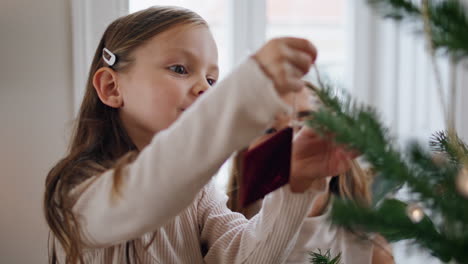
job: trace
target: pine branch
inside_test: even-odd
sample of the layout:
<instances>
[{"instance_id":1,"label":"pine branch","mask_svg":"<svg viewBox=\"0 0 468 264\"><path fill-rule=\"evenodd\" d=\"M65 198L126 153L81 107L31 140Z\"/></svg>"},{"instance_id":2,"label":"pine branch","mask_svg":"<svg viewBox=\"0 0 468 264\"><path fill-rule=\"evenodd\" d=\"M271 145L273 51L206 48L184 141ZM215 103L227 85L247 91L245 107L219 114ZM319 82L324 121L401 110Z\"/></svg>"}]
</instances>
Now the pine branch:
<instances>
[{"instance_id":1,"label":"pine branch","mask_svg":"<svg viewBox=\"0 0 468 264\"><path fill-rule=\"evenodd\" d=\"M420 191L424 188L413 188L413 192L417 194L419 199L424 205L432 210L437 217L444 216L445 223L450 223L454 225L459 221L468 221L468 212L459 212L464 208L468 211L468 204L465 198L460 195L456 189L455 180L459 170L459 165L447 163L443 164L439 164L435 162L431 154L422 149L419 144L413 143L408 147L408 158L407 163L410 168L411 176L405 181L411 185L418 185L423 181L428 188L424 191Z\"/></svg>"},{"instance_id":2,"label":"pine branch","mask_svg":"<svg viewBox=\"0 0 468 264\"><path fill-rule=\"evenodd\" d=\"M464 10L466 10L462 3L458 0L443 0L441 1L431 1L428 10L431 22L431 28L433 37L432 41L435 48L444 53L451 56L456 60L460 60L468 57L468 34L465 33L468 26L468 18ZM421 8L409 0L368 0L368 3L385 18L389 18L400 21L418 22L422 21L422 13Z\"/></svg>"},{"instance_id":3,"label":"pine branch","mask_svg":"<svg viewBox=\"0 0 468 264\"><path fill-rule=\"evenodd\" d=\"M457 261L466 257L461 249L468 245L468 202L456 191L455 180L460 167L456 164L450 163L440 164L434 161L432 155L416 143L410 144L405 154L395 148L387 128L383 126L375 110L364 105L356 103L349 95L332 89L330 84L326 83L324 88L314 90L325 105L317 112L313 113L307 124L312 127L321 134L333 134L336 141L360 152L383 180L389 180L396 186L405 185L420 203L433 212L430 216L437 220L436 226L428 219L416 227L409 220L403 210L395 205L389 206L388 200L384 200L377 211L360 207L356 204L350 203L345 205L351 212L346 212L344 208L338 205L334 210L343 210L343 215L334 214L333 218L339 225L362 228L366 231L373 231L381 233L389 240L414 239L419 245L430 250L432 254L442 259L449 259L452 255ZM396 219L391 216L392 212L399 212ZM434 243L439 239L444 243Z\"/></svg>"},{"instance_id":4,"label":"pine branch","mask_svg":"<svg viewBox=\"0 0 468 264\"><path fill-rule=\"evenodd\" d=\"M368 3L382 14L385 18L389 18L397 20L410 19L414 19L421 15L420 9L410 1L402 0L368 0Z\"/></svg>"},{"instance_id":5,"label":"pine branch","mask_svg":"<svg viewBox=\"0 0 468 264\"><path fill-rule=\"evenodd\" d=\"M430 144L434 151L445 154L449 160L439 159L417 143L410 144L404 152L395 147L388 129L380 122L378 114L374 109L357 103L346 93L332 89L332 85L328 83L323 84L318 78L322 89L313 89L325 106L313 114L307 124L312 127L321 134L332 134L337 142L360 152L378 174L375 189L373 206L367 209L352 201L334 200L331 218L334 223L349 228L367 232L378 232L391 241L409 239L427 250L433 255L444 261L454 260L458 263L468 263L468 200L457 191L456 180L462 168L468 168L468 145L453 132L448 133L440 132L434 135ZM464 11L464 6L457 0L425 1L424 11L411 0L367 0L370 4L380 11L384 17L418 23L422 27L424 21L434 49L449 56L456 61L468 57L468 18ZM386 198L387 194L404 185L406 186L413 200L427 209L425 217L418 223L411 222L406 212L407 205L400 201Z\"/></svg>"},{"instance_id":6,"label":"pine branch","mask_svg":"<svg viewBox=\"0 0 468 264\"><path fill-rule=\"evenodd\" d=\"M468 57L468 34L466 34L468 26L468 18L465 13L466 8L457 0L448 0L437 3L430 7L430 17L433 29L433 39L434 47L443 51L447 54L452 56L457 60ZM433 3L439 1L431 1Z\"/></svg>"},{"instance_id":7,"label":"pine branch","mask_svg":"<svg viewBox=\"0 0 468 264\"><path fill-rule=\"evenodd\" d=\"M446 155L452 162L459 164L463 161L461 155L468 156L468 145L463 142L458 136L454 135L453 144L449 139L448 133L445 131L440 131L433 134L429 143L433 151ZM461 153L459 153L461 149Z\"/></svg>"},{"instance_id":8,"label":"pine branch","mask_svg":"<svg viewBox=\"0 0 468 264\"><path fill-rule=\"evenodd\" d=\"M403 184L410 175L409 169L398 151L393 148L393 140L390 136L388 131L378 120L378 116L375 110L369 107L363 105L359 105L352 101L350 97L345 94L339 97L329 84L325 84L325 87L317 92L320 100L327 106L314 113L306 124L316 129L320 133L332 133L335 137L336 141L360 152L367 161L369 161L381 177ZM421 184L416 186L425 190L430 188Z\"/></svg>"},{"instance_id":9,"label":"pine branch","mask_svg":"<svg viewBox=\"0 0 468 264\"><path fill-rule=\"evenodd\" d=\"M378 232L391 242L406 239L411 239L423 248L429 249L431 254L446 262L453 258L463 263L468 259L468 252L466 252L466 238L452 238L438 232L435 226L427 216L418 223L414 223L407 217L406 212L407 204L397 200L391 199L387 200L375 209L362 207L352 201L346 200L335 199L333 205L331 217L333 223L347 228L368 232Z\"/></svg>"},{"instance_id":10,"label":"pine branch","mask_svg":"<svg viewBox=\"0 0 468 264\"><path fill-rule=\"evenodd\" d=\"M318 249L318 252L310 252L309 254L310 258L310 262L313 264L340 264L341 258L341 253L339 253L336 257L332 258L331 255L330 250L326 250L328 251L324 253L321 252L321 249Z\"/></svg>"}]
</instances>

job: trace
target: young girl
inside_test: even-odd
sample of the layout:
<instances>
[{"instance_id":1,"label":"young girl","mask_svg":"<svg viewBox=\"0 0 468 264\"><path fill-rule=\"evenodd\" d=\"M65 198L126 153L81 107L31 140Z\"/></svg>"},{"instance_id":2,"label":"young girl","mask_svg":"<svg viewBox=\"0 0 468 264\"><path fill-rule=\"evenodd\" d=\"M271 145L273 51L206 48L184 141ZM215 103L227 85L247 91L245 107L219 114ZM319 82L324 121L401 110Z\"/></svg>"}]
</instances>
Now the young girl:
<instances>
[{"instance_id":1,"label":"young girl","mask_svg":"<svg viewBox=\"0 0 468 264\"><path fill-rule=\"evenodd\" d=\"M291 177L290 183L267 197L257 218L248 221L241 214L233 213L226 207L226 196L216 190L210 180L220 166L232 152L242 148L262 132L278 113L291 110L279 96L301 90L303 86L301 79L315 60L316 51L311 43L303 39L283 38L270 41L214 88L218 75L216 46L205 21L196 14L188 10L171 7L158 7L148 9L117 19L106 30L98 46L91 66L87 87L69 153L50 172L47 178L44 204L46 219L53 233L51 262L76 263L281 263L289 255L295 237L319 189L313 184L321 175Z\"/></svg>"},{"instance_id":2,"label":"young girl","mask_svg":"<svg viewBox=\"0 0 468 264\"><path fill-rule=\"evenodd\" d=\"M327 218L330 209L329 204L333 194L355 200L364 205L369 205L371 197L369 188L370 178L359 166L354 160L354 167L339 176L327 177L326 191L318 194L308 215L301 228L293 249L286 263L309 263L309 252L317 252L318 248L324 253L329 249L333 257L340 253L342 257L340 263L351 264L394 264L389 245L381 236L373 237L374 242L363 240L361 236L344 229L333 226ZM228 206L231 210L242 213L249 219L256 215L262 208L261 200L246 207L242 207L239 202L239 194L243 185L239 184L243 177L241 169L246 152L265 142L278 131L290 125L291 121L291 115L278 115L275 121L264 135L254 140L248 148L239 152L235 155L231 173L228 184L227 193L229 197ZM299 142L306 136L313 138L318 137L309 129L304 126L298 133L293 143L293 158L298 148L307 147L313 149L324 149L320 152L322 156L317 159L315 163L327 163L326 149L330 149L329 143L322 140L310 141L305 144ZM304 90L294 97L290 95L283 96L286 102L295 105L298 121L306 116L305 113L315 110L311 104L313 96L309 90ZM324 174L337 175L339 171L331 169ZM291 178L296 173L294 169L295 165L293 160Z\"/></svg>"}]
</instances>

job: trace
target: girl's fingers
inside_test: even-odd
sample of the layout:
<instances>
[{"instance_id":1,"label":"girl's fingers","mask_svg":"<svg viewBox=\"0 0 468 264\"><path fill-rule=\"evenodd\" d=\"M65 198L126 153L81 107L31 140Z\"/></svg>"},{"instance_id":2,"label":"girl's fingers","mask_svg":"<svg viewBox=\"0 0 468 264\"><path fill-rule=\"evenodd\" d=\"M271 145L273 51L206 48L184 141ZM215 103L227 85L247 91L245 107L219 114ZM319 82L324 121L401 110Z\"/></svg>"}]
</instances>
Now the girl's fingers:
<instances>
[{"instance_id":1,"label":"girl's fingers","mask_svg":"<svg viewBox=\"0 0 468 264\"><path fill-rule=\"evenodd\" d=\"M327 144L327 142L323 140L320 136L315 133L311 129L306 126L303 126L295 136L293 140L301 143L299 144L310 145L315 145L319 143L323 144L323 145Z\"/></svg>"},{"instance_id":2,"label":"girl's fingers","mask_svg":"<svg viewBox=\"0 0 468 264\"><path fill-rule=\"evenodd\" d=\"M290 78L288 81L288 84L292 90L292 91L297 92L301 91L302 88L303 90L304 85L303 81L299 79L294 78Z\"/></svg>"},{"instance_id":3,"label":"girl's fingers","mask_svg":"<svg viewBox=\"0 0 468 264\"><path fill-rule=\"evenodd\" d=\"M317 55L317 50L315 46L309 41L305 39L301 38L287 37L283 39L285 39L286 44L290 47L295 49L300 50L308 54L312 59L312 63L314 63L316 59Z\"/></svg>"},{"instance_id":4,"label":"girl's fingers","mask_svg":"<svg viewBox=\"0 0 468 264\"><path fill-rule=\"evenodd\" d=\"M278 69L278 73L275 75L277 76L276 81L277 85L281 86L282 87L288 87L289 92L299 92L304 87L304 83L301 79L303 75L302 72L291 64L286 62L283 66L282 68Z\"/></svg>"},{"instance_id":5,"label":"girl's fingers","mask_svg":"<svg viewBox=\"0 0 468 264\"><path fill-rule=\"evenodd\" d=\"M301 79L304 75L301 69L300 69L293 64L288 62L284 65L286 73L285 78L287 78L297 80L301 80ZM304 83L302 81L302 87L300 88L304 87Z\"/></svg>"},{"instance_id":6,"label":"girl's fingers","mask_svg":"<svg viewBox=\"0 0 468 264\"><path fill-rule=\"evenodd\" d=\"M312 64L312 58L306 53L301 51L290 49L289 48L286 55L288 59L293 66L300 71L300 75L294 77L301 78L306 74L309 72L310 67Z\"/></svg>"},{"instance_id":7,"label":"girl's fingers","mask_svg":"<svg viewBox=\"0 0 468 264\"><path fill-rule=\"evenodd\" d=\"M301 128L297 135L302 135L307 137L308 138L318 138L320 137L315 131L313 128L306 126L305 126Z\"/></svg>"},{"instance_id":8,"label":"girl's fingers","mask_svg":"<svg viewBox=\"0 0 468 264\"><path fill-rule=\"evenodd\" d=\"M317 53L316 48L308 40L299 38L288 37L273 39L267 43L252 56L257 62L264 72L274 83L276 89L280 95L283 95L292 92L299 92L304 88L305 84L301 79L308 72L310 67L315 60Z\"/></svg>"},{"instance_id":9,"label":"girl's fingers","mask_svg":"<svg viewBox=\"0 0 468 264\"><path fill-rule=\"evenodd\" d=\"M360 156L362 154L359 151L352 149L345 145L341 144L335 144L334 147L338 149L342 152L348 157L352 159L354 159Z\"/></svg>"}]
</instances>

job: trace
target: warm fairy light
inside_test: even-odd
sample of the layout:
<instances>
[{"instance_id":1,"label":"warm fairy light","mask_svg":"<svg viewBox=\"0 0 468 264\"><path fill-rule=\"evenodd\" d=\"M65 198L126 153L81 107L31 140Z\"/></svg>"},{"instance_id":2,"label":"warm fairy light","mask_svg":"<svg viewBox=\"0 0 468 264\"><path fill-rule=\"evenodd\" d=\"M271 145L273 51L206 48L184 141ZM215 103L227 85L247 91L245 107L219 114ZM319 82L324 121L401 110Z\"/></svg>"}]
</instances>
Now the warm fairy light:
<instances>
[{"instance_id":1,"label":"warm fairy light","mask_svg":"<svg viewBox=\"0 0 468 264\"><path fill-rule=\"evenodd\" d=\"M424 213L423 209L419 206L415 204L409 204L407 208L407 214L413 223L419 223L424 217Z\"/></svg>"}]
</instances>

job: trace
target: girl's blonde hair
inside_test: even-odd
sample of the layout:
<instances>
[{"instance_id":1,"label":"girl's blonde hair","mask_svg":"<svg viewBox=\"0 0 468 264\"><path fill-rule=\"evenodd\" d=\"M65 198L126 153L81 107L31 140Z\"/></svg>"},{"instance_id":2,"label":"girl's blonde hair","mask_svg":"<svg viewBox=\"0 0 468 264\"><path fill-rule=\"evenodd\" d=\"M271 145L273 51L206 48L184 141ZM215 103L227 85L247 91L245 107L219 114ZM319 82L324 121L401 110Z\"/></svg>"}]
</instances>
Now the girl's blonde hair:
<instances>
[{"instance_id":1,"label":"girl's blonde hair","mask_svg":"<svg viewBox=\"0 0 468 264\"><path fill-rule=\"evenodd\" d=\"M83 263L82 250L83 246L80 235L78 222L72 212L72 208L81 193L71 195L72 189L86 180L99 175L106 170L114 169L114 193L117 193L121 182L121 168L136 158L138 150L126 132L119 117L118 110L102 103L99 98L93 86L93 77L97 70L103 67L110 67L116 71L125 71L134 63L133 52L153 37L174 27L182 24L207 25L206 21L197 14L189 10L176 7L152 7L117 19L107 27L97 47L89 72L86 89L72 137L68 154L53 167L46 178L46 187L44 199L44 209L47 222L53 234L53 242L57 238L66 253L66 263ZM102 57L104 47L116 55L117 61L113 66L107 66ZM131 259L138 261L135 249L134 241L128 241L126 247L127 263ZM55 245L49 252L49 262L57 264ZM131 248L133 253L131 258L129 253Z\"/></svg>"}]
</instances>

